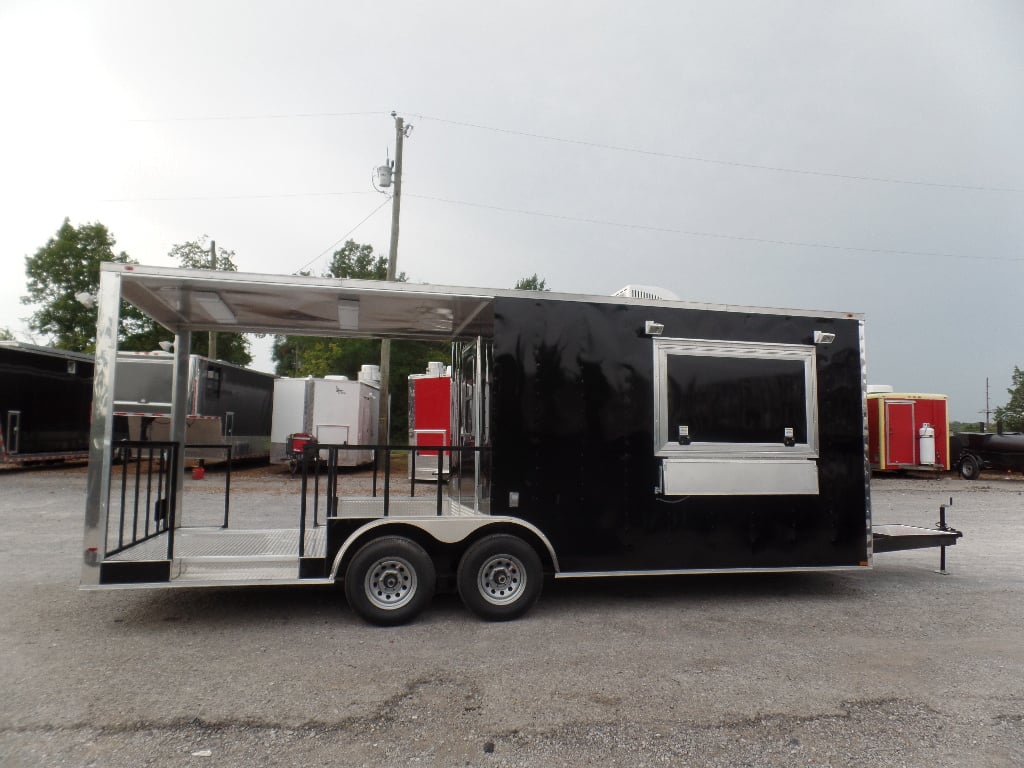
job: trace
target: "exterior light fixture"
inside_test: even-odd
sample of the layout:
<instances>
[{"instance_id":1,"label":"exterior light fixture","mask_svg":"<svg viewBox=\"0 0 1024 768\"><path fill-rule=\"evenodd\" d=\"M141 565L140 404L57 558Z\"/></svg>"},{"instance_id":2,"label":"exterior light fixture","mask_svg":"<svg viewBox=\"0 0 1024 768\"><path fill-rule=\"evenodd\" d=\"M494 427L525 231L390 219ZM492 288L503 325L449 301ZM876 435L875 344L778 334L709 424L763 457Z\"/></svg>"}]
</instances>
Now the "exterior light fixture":
<instances>
[{"instance_id":1,"label":"exterior light fixture","mask_svg":"<svg viewBox=\"0 0 1024 768\"><path fill-rule=\"evenodd\" d=\"M660 336L664 331L664 325L653 320L645 321L644 333L649 336Z\"/></svg>"},{"instance_id":2,"label":"exterior light fixture","mask_svg":"<svg viewBox=\"0 0 1024 768\"><path fill-rule=\"evenodd\" d=\"M813 340L815 344L830 344L834 342L835 338L835 333L816 330L813 333Z\"/></svg>"}]
</instances>

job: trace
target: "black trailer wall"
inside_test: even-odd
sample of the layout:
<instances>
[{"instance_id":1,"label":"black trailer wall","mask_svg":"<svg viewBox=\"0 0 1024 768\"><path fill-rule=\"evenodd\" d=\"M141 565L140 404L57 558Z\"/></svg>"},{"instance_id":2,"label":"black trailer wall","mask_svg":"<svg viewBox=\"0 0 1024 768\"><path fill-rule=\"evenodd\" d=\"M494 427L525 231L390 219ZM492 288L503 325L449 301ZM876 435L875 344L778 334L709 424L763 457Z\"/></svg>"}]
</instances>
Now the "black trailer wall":
<instances>
[{"instance_id":1,"label":"black trailer wall","mask_svg":"<svg viewBox=\"0 0 1024 768\"><path fill-rule=\"evenodd\" d=\"M16 450L21 455L88 451L90 411L94 362L74 356L46 353L10 346L0 346L0 424L8 451ZM9 435L10 415L12 411L17 412L18 436Z\"/></svg>"},{"instance_id":2,"label":"black trailer wall","mask_svg":"<svg viewBox=\"0 0 1024 768\"><path fill-rule=\"evenodd\" d=\"M227 412L234 412L232 434L265 436L269 442L273 410L273 375L210 361L206 363L200 413L218 416L225 420Z\"/></svg>"},{"instance_id":3,"label":"black trailer wall","mask_svg":"<svg viewBox=\"0 0 1024 768\"><path fill-rule=\"evenodd\" d=\"M492 512L513 514L536 523L553 541L564 571L591 571L789 567L862 564L867 558L868 526L860 320L499 297L496 302L492 396L493 474ZM643 331L647 319L664 324L663 338L811 345L815 329L836 334L834 343L817 346L818 448L818 495L709 496L658 496L659 462L655 456L653 342ZM511 492L519 493L519 507L509 509Z\"/></svg>"}]
</instances>

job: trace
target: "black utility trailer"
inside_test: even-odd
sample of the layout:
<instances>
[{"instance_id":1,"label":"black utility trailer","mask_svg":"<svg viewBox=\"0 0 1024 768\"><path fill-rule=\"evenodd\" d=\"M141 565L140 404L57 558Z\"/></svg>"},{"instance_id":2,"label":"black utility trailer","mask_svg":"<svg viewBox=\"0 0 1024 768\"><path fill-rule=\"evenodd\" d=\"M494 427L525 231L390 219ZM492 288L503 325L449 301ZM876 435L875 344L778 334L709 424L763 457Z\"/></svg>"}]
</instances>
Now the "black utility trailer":
<instances>
[{"instance_id":1,"label":"black utility trailer","mask_svg":"<svg viewBox=\"0 0 1024 768\"><path fill-rule=\"evenodd\" d=\"M175 349L188 349L189 333L215 330L452 341L452 446L420 446L424 451L451 452L450 480L423 497L411 482L408 497L389 482L392 453L410 446L326 445L326 473L303 473L300 493L282 500L280 527L247 527L237 513L230 528L193 528L181 508L182 472L176 471L184 435L187 359L178 354L170 438L144 472L112 479L111 380L117 348L99 348L82 586L87 587L343 583L351 608L371 622L391 624L407 621L425 607L437 586L454 585L471 611L491 620L518 617L537 599L543 579L620 575L869 569L876 551L953 545L960 533L946 527L872 530L866 440L863 319L854 314L722 306L645 298L590 296L103 265L98 338L114 340L120 299L131 302L176 334ZM341 451L376 449L373 494L350 495L339 467ZM384 468L380 492L376 468Z\"/></svg>"},{"instance_id":2,"label":"black utility trailer","mask_svg":"<svg viewBox=\"0 0 1024 768\"><path fill-rule=\"evenodd\" d=\"M1024 434L1017 432L1000 432L993 433L956 433L950 437L950 454L954 465L959 471L962 477L969 480L977 479L983 470L990 470L1006 472L1024 472Z\"/></svg>"},{"instance_id":3,"label":"black utility trailer","mask_svg":"<svg viewBox=\"0 0 1024 768\"><path fill-rule=\"evenodd\" d=\"M93 386L93 357L86 354L12 341L0 341L0 464L15 464L22 465L85 460L88 456L90 406Z\"/></svg>"}]
</instances>

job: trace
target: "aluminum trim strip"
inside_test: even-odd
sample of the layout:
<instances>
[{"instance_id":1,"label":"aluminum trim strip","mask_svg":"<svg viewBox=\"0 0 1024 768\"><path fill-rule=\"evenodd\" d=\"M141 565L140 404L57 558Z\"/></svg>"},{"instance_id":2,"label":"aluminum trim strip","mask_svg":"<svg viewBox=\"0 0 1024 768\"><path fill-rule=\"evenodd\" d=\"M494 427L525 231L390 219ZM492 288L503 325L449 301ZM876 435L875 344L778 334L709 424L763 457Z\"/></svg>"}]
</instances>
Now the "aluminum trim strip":
<instances>
[{"instance_id":1,"label":"aluminum trim strip","mask_svg":"<svg viewBox=\"0 0 1024 768\"><path fill-rule=\"evenodd\" d=\"M866 542L866 556L869 567L873 564L874 544L872 521L872 509L870 488L871 472L869 437L869 421L867 388L868 384L865 337L865 324L863 320L858 323L859 335L859 345L861 364L862 443L863 447Z\"/></svg>"},{"instance_id":2,"label":"aluminum trim strip","mask_svg":"<svg viewBox=\"0 0 1024 768\"><path fill-rule=\"evenodd\" d=\"M91 584L83 584L79 586L80 591L97 591L120 590L215 588L223 588L243 586L286 586L311 585L324 586L333 585L333 580L326 578L312 578L306 579L291 578L285 579L235 580L173 581L169 582L95 585Z\"/></svg>"},{"instance_id":3,"label":"aluminum trim strip","mask_svg":"<svg viewBox=\"0 0 1024 768\"><path fill-rule=\"evenodd\" d=\"M623 571L590 571L556 572L555 579L561 579L638 576L702 575L719 574L752 574L777 573L832 572L855 571L871 570L871 565L858 566L815 566L793 567L755 568L690 569L641 570Z\"/></svg>"}]
</instances>

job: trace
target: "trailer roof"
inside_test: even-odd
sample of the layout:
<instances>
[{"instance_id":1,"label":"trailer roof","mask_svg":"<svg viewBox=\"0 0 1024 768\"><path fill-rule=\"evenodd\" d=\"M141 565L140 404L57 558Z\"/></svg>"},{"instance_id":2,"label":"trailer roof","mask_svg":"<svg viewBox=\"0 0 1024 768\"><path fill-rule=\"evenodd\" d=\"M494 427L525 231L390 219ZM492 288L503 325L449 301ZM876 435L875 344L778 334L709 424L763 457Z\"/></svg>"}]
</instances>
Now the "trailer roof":
<instances>
[{"instance_id":1,"label":"trailer roof","mask_svg":"<svg viewBox=\"0 0 1024 768\"><path fill-rule=\"evenodd\" d=\"M54 347L42 346L18 341L4 340L0 342L0 348L17 350L35 354L85 362L92 362L94 358L92 354L60 349Z\"/></svg>"},{"instance_id":2,"label":"trailer roof","mask_svg":"<svg viewBox=\"0 0 1024 768\"><path fill-rule=\"evenodd\" d=\"M309 335L427 339L451 339L493 335L494 299L504 296L542 300L579 301L810 316L861 319L860 314L788 310L619 297L446 286L370 280L359 280L182 269L106 263L102 265L103 273L118 273L121 297L172 331L230 330L234 332L287 333Z\"/></svg>"}]
</instances>

